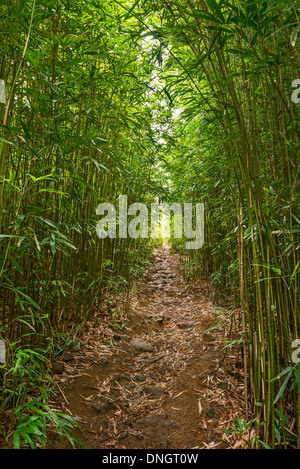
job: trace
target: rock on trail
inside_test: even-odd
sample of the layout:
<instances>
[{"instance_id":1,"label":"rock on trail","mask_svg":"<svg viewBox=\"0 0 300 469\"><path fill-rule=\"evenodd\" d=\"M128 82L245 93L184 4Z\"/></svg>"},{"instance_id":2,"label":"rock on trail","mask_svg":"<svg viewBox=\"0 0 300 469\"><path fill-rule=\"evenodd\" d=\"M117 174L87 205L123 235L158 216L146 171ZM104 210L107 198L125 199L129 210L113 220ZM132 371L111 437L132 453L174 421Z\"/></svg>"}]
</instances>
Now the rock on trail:
<instances>
[{"instance_id":1,"label":"rock on trail","mask_svg":"<svg viewBox=\"0 0 300 469\"><path fill-rule=\"evenodd\" d=\"M146 352L152 352L154 348L152 344L148 341L144 339L140 338L134 338L130 343L131 347L139 351Z\"/></svg>"}]
</instances>

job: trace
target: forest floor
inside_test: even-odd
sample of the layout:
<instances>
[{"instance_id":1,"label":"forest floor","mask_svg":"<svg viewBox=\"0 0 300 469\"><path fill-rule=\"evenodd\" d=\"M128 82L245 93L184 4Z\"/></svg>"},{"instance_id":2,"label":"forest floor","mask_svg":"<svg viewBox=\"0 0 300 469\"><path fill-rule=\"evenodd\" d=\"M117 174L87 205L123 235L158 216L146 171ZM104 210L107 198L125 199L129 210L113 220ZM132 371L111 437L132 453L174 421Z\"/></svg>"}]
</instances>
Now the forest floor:
<instances>
[{"instance_id":1,"label":"forest floor","mask_svg":"<svg viewBox=\"0 0 300 469\"><path fill-rule=\"evenodd\" d=\"M184 280L179 267L179 260L164 246L155 251L155 263L150 267L131 294L125 308L121 299L114 298L106 308L96 313L82 333L80 350L69 351L52 365L53 376L60 392L51 406L75 417L81 426L81 430L76 430L76 435L87 448L124 449L176 449L233 448L245 446L245 439L224 431L232 427L236 418L242 415L244 406L242 370L239 369L235 352L228 348L224 350L224 337L230 338L230 310L215 306L212 301L212 288L209 282L201 281L188 285ZM70 443L66 440L61 441L55 433L51 438L53 448L70 448Z\"/></svg>"}]
</instances>

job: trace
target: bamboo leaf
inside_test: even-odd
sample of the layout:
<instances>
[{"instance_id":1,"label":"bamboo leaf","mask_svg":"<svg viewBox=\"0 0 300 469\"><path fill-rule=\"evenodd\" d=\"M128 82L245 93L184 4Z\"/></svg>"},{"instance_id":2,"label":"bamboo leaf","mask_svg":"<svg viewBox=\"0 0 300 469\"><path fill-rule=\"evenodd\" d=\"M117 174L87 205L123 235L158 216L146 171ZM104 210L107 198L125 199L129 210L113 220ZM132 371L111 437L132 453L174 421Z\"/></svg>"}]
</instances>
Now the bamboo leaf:
<instances>
[{"instance_id":1,"label":"bamboo leaf","mask_svg":"<svg viewBox=\"0 0 300 469\"><path fill-rule=\"evenodd\" d=\"M287 386L289 380L293 372L293 370L289 371L275 399L273 403L274 406L279 400L282 396Z\"/></svg>"},{"instance_id":2,"label":"bamboo leaf","mask_svg":"<svg viewBox=\"0 0 300 469\"><path fill-rule=\"evenodd\" d=\"M291 38L291 44L294 48L295 47L297 39L298 34L300 29L300 24L298 25L297 25L295 29L292 31Z\"/></svg>"}]
</instances>

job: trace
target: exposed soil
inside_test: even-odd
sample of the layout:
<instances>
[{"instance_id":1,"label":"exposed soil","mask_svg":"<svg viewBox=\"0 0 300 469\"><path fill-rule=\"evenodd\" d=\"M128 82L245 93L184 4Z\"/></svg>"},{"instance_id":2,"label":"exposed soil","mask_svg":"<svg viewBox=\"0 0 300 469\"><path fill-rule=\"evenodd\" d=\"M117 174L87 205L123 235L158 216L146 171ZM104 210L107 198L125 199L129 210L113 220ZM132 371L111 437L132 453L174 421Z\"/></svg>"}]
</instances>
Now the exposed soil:
<instances>
[{"instance_id":1,"label":"exposed soil","mask_svg":"<svg viewBox=\"0 0 300 469\"><path fill-rule=\"evenodd\" d=\"M240 371L235 368L236 359L228 353L224 356L224 337L228 325L228 314L212 304L210 284L205 281L188 286L184 281L179 268L179 262L165 247L156 251L155 262L139 283L137 291L132 293L124 310L121 301L115 300L108 310L101 310L85 329L81 350L74 352L69 352L54 364L54 379L60 390L55 407L77 418L82 428L76 434L87 448L154 449L228 448L234 445L234 436L223 431L230 426L243 405L243 387L240 383ZM135 350L131 341L136 338L145 339L150 351ZM65 440L61 441L53 435L53 448L67 448L71 445Z\"/></svg>"}]
</instances>

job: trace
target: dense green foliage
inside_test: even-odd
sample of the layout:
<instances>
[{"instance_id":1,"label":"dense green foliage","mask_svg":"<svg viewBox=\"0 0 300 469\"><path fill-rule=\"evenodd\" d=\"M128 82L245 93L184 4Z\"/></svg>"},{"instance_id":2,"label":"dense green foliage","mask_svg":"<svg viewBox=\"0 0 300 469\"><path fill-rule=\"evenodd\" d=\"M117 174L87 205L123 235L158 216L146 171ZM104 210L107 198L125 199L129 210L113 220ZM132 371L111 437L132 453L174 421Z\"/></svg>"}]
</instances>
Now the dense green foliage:
<instances>
[{"instance_id":1,"label":"dense green foliage","mask_svg":"<svg viewBox=\"0 0 300 469\"><path fill-rule=\"evenodd\" d=\"M292 101L292 84L299 72L299 49L295 42L299 27L298 10L292 2L215 2L157 2L161 17L161 27L153 26L153 32L167 50L164 76L172 99L183 109L175 147L172 139L168 148L168 170L173 176L176 197L186 200L205 202L207 218L205 231L206 239L205 249L189 253L189 264L197 271L206 275L211 274L215 285L222 291L238 289L245 354L249 357L249 369L245 361L246 389L250 389L252 402L257 404L257 415L264 424L264 441L280 444L290 437L281 426L288 421L283 412L292 420L294 414L300 415L299 371L296 364L291 363L291 342L299 336L299 224L299 105ZM273 379L284 371L282 381ZM287 391L291 383L293 391ZM294 402L292 411L289 403Z\"/></svg>"},{"instance_id":2,"label":"dense green foliage","mask_svg":"<svg viewBox=\"0 0 300 469\"><path fill-rule=\"evenodd\" d=\"M299 194L299 104L292 101L292 83L299 75L299 6L294 1L139 0L135 1L73 0L5 0L0 7L1 62L0 75L7 85L7 102L0 105L2 132L0 140L1 266L1 336L9 343L43 347L53 335L83 324L95 306L100 304L103 289L109 285L130 286L134 277L147 261L152 245L145 240L110 239L100 242L95 233L97 205L104 200L116 204L119 194L127 194L129 201L151 203L158 197L165 202L205 202L205 245L202 250L185 252L190 274L211 277L219 292L234 294L241 311L239 316L245 367L245 394L247 410L263 421L264 441L272 446L283 445L296 434L300 435L300 370L291 361L293 340L299 338ZM294 417L298 421L292 432L287 431ZM171 241L183 253L183 242Z\"/></svg>"},{"instance_id":3,"label":"dense green foliage","mask_svg":"<svg viewBox=\"0 0 300 469\"><path fill-rule=\"evenodd\" d=\"M145 105L143 92L150 72L144 64L144 58L139 54L140 68L137 76L135 72L137 56L136 45L129 35L118 32L117 15L110 15L96 6L89 11L76 1L69 8L58 2L24 2L19 4L2 6L2 30L4 49L1 74L8 86L8 106L1 106L1 117L4 122L1 144L1 172L4 182L1 186L2 211L2 252L1 271L3 290L3 322L9 321L11 334L21 335L25 320L31 326L57 328L59 320L84 319L93 306L106 272L128 281L135 261L136 242L117 243L113 240L101 243L95 235L97 205L102 201L116 202L120 193L145 201L145 181L150 179L153 160L150 124L151 113ZM30 43L23 60L24 50L29 36Z\"/></svg>"},{"instance_id":4,"label":"dense green foliage","mask_svg":"<svg viewBox=\"0 0 300 469\"><path fill-rule=\"evenodd\" d=\"M95 307L100 307L104 287L129 289L133 279L148 260L150 245L142 240L125 239L118 243L116 239L98 240L95 228L99 218L96 214L97 205L103 201L115 203L120 194L128 194L128 200L151 201L156 187L149 188L154 158L154 145L151 127L151 110L144 105L151 69L130 31L121 32L119 13L113 9L107 13L105 6L74 2L46 1L3 2L0 7L1 51L0 78L6 82L7 104L1 104L0 114L3 125L0 143L1 256L1 337L5 339L12 359L17 363L22 350L19 346L43 347L52 350L62 334L72 335L82 326ZM14 388L13 384L17 370L13 365L6 376L5 387ZM17 406L18 399L9 391L5 391L6 406ZM31 390L30 381L22 374L24 380Z\"/></svg>"}]
</instances>

